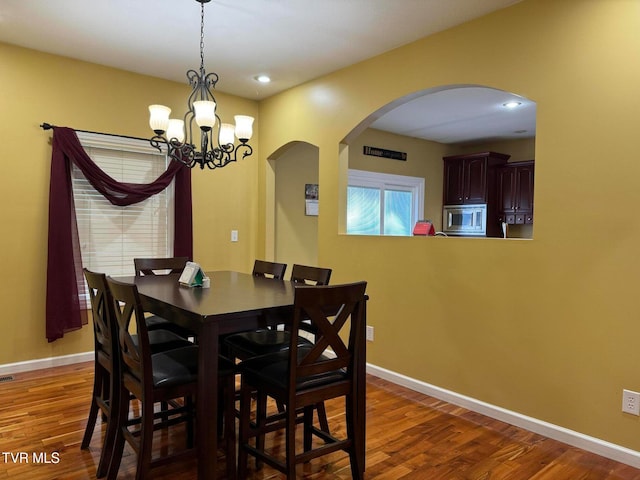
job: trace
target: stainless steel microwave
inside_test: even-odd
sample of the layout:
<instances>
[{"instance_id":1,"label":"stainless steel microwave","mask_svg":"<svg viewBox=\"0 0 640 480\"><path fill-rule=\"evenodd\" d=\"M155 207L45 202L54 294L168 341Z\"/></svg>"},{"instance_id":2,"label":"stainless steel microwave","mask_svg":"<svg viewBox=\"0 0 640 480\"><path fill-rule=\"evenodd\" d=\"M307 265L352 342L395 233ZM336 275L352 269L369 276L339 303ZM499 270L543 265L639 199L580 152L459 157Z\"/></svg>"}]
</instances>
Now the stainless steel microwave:
<instances>
[{"instance_id":1,"label":"stainless steel microwave","mask_svg":"<svg viewBox=\"0 0 640 480\"><path fill-rule=\"evenodd\" d=\"M487 208L486 204L476 204L474 205L445 205L443 208L443 230L446 234L451 235L486 236Z\"/></svg>"}]
</instances>

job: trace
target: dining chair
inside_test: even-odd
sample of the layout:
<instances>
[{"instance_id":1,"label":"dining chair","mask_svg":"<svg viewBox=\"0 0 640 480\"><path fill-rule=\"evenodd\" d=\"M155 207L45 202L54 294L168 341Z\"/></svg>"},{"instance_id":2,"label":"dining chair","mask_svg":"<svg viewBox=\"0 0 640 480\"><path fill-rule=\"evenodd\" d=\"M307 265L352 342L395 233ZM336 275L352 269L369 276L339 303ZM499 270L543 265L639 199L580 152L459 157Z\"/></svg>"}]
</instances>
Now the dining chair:
<instances>
[{"instance_id":1,"label":"dining chair","mask_svg":"<svg viewBox=\"0 0 640 480\"><path fill-rule=\"evenodd\" d=\"M94 336L94 381L91 405L83 439L81 445L82 449L87 449L91 440L97 419L97 415L101 410L107 426L99 463L96 477L100 478L106 475L114 439L115 432L113 428L114 421L112 404L117 393L117 382L120 372L120 364L118 360L118 333L110 292L105 275L84 268L83 272L87 283L91 307ZM149 333L149 347L151 352L155 353L191 345L187 340L172 332L160 329ZM139 337L135 334L131 336L134 343L139 343Z\"/></svg>"},{"instance_id":2,"label":"dining chair","mask_svg":"<svg viewBox=\"0 0 640 480\"><path fill-rule=\"evenodd\" d=\"M254 261L254 265L252 273L255 276L262 277L271 278L279 280L283 279L286 270L287 264L281 263L271 262L257 259Z\"/></svg>"},{"instance_id":3,"label":"dining chair","mask_svg":"<svg viewBox=\"0 0 640 480\"><path fill-rule=\"evenodd\" d=\"M254 331L237 333L227 336L224 340L225 346L231 357L243 360L251 357L279 351L288 348L290 339L290 332L284 327L277 328L279 323L285 325L271 318L270 323L276 323L270 328L264 328ZM332 269L294 264L291 276L291 281L297 284L328 285L332 271ZM300 345L311 343L311 340L303 336L299 336ZM302 328L313 334L313 326L307 322ZM256 268L254 265L254 273Z\"/></svg>"},{"instance_id":4,"label":"dining chair","mask_svg":"<svg viewBox=\"0 0 640 480\"><path fill-rule=\"evenodd\" d=\"M197 389L198 346L193 344L159 353L152 353L149 342L149 332L146 325L144 312L136 286L107 278L118 328L119 348L119 357L121 368L118 387L117 420L113 452L108 472L108 479L117 479L125 442L129 443L137 454L136 480L146 479L152 467L174 461L186 456L194 455L193 442L193 421L195 417L194 401ZM219 379L223 394L221 406L225 409L225 423L224 427L227 474L230 478L235 478L235 419L234 392L235 366L228 360L221 357L219 361ZM153 430L167 427L186 421L187 449L152 459ZM140 403L140 417L128 419L130 397L135 397ZM159 402L172 405L167 412L154 412L154 404ZM130 332L133 324L137 330L138 341L134 341Z\"/></svg>"},{"instance_id":5,"label":"dining chair","mask_svg":"<svg viewBox=\"0 0 640 480\"><path fill-rule=\"evenodd\" d=\"M139 276L173 274L181 273L184 269L189 259L188 257L168 257L164 258L134 258L134 263L135 275ZM195 338L195 333L174 323L167 319L156 315L147 315L146 322L148 330L165 329L173 332L186 338Z\"/></svg>"},{"instance_id":6,"label":"dining chair","mask_svg":"<svg viewBox=\"0 0 640 480\"><path fill-rule=\"evenodd\" d=\"M288 343L288 336L285 340L282 333L277 331L277 325L271 325L266 327L262 327L254 331L244 332L230 335L223 337L222 342L223 351L231 358L236 358L243 359L253 356L278 350L283 346ZM252 275L258 277L271 278L275 280L283 280L287 265L282 263L269 262L255 259ZM267 319L262 320L267 324ZM275 350L270 349L274 346Z\"/></svg>"},{"instance_id":7,"label":"dining chair","mask_svg":"<svg viewBox=\"0 0 640 480\"><path fill-rule=\"evenodd\" d=\"M224 340L224 350L230 358L241 360L289 349L291 334L285 323L278 324L274 319L269 319L270 323L276 323L269 328L263 328L255 331L243 332L227 336ZM333 269L327 268L294 264L291 276L291 281L296 284L315 285L328 285ZM314 326L308 322L303 322L300 329L307 334L297 335L298 346L312 345L312 339L315 334ZM325 430L329 429L326 413L326 409L323 403L319 403L317 407L318 417L321 427ZM282 406L278 403L278 409L282 412Z\"/></svg>"},{"instance_id":8,"label":"dining chair","mask_svg":"<svg viewBox=\"0 0 640 480\"><path fill-rule=\"evenodd\" d=\"M315 285L328 285L332 273L332 269L319 267L296 264L294 264L292 269L291 280L295 283L299 283Z\"/></svg>"},{"instance_id":9,"label":"dining chair","mask_svg":"<svg viewBox=\"0 0 640 480\"><path fill-rule=\"evenodd\" d=\"M111 398L117 392L116 383L119 376L118 348L117 329L113 316L110 312L111 306L110 295L105 275L89 271L85 267L83 271L87 283L91 306L94 337L94 379L92 397L87 423L80 449L88 448L93 435L98 413L101 412L107 426L96 474L97 479L106 476L114 444L115 434L112 404Z\"/></svg>"},{"instance_id":10,"label":"dining chair","mask_svg":"<svg viewBox=\"0 0 640 480\"><path fill-rule=\"evenodd\" d=\"M366 281L332 286L298 286L295 290L290 345L286 350L242 361L238 366L241 382L238 477L246 479L248 455L252 456L286 474L288 480L296 479L296 465L341 449L349 454L352 478L362 480L364 469L364 431L365 411L356 411L359 394L364 396L363 385L358 385L356 371L362 366L357 362L363 362ZM336 437L326 430L314 426L312 421L313 409L317 404L334 398L343 398L345 405L346 434ZM299 347L295 339L303 323L308 321L316 327L316 343ZM267 416L263 401L268 395L284 405L284 412ZM274 445L268 452L265 448L264 436L268 433L285 430L284 436L274 436ZM303 423L303 451L296 447L296 425ZM252 392L257 392L255 420L251 418ZM284 450L277 442L278 438L285 438Z\"/></svg>"}]
</instances>

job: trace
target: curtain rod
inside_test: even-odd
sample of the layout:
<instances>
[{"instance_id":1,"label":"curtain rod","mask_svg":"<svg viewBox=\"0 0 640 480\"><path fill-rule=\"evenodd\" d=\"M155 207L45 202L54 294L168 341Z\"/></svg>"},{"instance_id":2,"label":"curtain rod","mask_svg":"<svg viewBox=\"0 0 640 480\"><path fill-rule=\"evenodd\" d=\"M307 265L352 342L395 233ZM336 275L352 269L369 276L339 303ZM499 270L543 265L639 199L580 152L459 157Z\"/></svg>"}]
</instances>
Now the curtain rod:
<instances>
[{"instance_id":1,"label":"curtain rod","mask_svg":"<svg viewBox=\"0 0 640 480\"><path fill-rule=\"evenodd\" d=\"M124 135L92 131L75 129L71 128L75 131L78 132L93 134L105 135L117 137L130 139L137 140L149 141L149 138L144 138ZM44 122L39 126L44 130L51 130L57 126Z\"/></svg>"}]
</instances>

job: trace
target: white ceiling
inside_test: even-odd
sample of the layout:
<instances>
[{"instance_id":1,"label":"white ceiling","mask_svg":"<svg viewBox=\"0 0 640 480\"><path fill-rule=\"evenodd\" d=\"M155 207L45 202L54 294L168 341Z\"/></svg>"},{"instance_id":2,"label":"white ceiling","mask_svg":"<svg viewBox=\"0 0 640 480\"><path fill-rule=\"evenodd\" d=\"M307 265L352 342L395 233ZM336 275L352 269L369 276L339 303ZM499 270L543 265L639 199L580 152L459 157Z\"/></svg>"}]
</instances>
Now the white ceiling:
<instances>
[{"instance_id":1,"label":"white ceiling","mask_svg":"<svg viewBox=\"0 0 640 480\"><path fill-rule=\"evenodd\" d=\"M220 75L217 90L253 99L261 99L323 75L515 3L519 0L213 0L205 5L205 68ZM25 47L157 77L186 82L186 70L199 67L200 3L194 0L1 0L0 5L0 41ZM460 90L440 92L404 105L377 123L376 127L423 138L430 136L432 128L439 138L453 138L449 126L458 131L457 141L469 141L481 122L485 125L500 121L495 106L496 96L477 89L466 89L464 101L456 103L462 108L455 110L444 100ZM526 109L530 115L521 128L507 120L507 130L493 131L492 136L504 137L509 131L527 129L530 137L535 126L535 104ZM273 81L263 86L254 80L257 74L269 74ZM468 130L470 134L460 137L460 133Z\"/></svg>"},{"instance_id":2,"label":"white ceiling","mask_svg":"<svg viewBox=\"0 0 640 480\"><path fill-rule=\"evenodd\" d=\"M514 94L491 88L472 86L456 86L458 87L435 91L414 99L389 111L372 123L371 127L403 135L449 144L471 143L481 141L494 141L530 138L535 136L536 104L532 101ZM517 108L505 108L506 102L516 102L520 104Z\"/></svg>"}]
</instances>

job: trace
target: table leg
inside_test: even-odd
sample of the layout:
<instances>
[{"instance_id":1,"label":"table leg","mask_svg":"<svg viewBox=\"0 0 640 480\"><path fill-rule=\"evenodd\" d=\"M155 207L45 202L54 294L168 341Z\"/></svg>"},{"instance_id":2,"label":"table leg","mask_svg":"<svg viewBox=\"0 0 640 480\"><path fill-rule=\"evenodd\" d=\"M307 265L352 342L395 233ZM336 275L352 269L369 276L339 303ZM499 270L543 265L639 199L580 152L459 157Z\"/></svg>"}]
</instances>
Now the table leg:
<instances>
[{"instance_id":1,"label":"table leg","mask_svg":"<svg viewBox=\"0 0 640 480\"><path fill-rule=\"evenodd\" d=\"M217 474L217 443L218 377L218 326L216 322L205 322L198 338L199 348L198 383L196 436L197 442L198 470L198 480L204 480L216 479Z\"/></svg>"}]
</instances>

